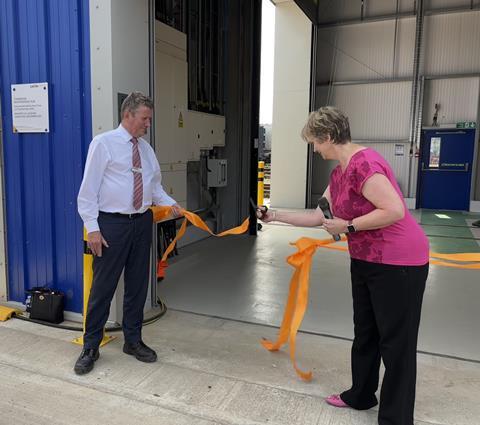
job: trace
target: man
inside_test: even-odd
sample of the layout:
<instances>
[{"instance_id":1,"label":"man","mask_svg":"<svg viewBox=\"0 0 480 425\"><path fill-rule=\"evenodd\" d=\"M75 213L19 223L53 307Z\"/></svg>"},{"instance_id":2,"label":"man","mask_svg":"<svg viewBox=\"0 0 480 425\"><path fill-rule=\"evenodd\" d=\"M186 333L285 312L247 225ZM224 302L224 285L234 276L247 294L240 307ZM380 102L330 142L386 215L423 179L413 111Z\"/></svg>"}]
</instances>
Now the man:
<instances>
[{"instance_id":1,"label":"man","mask_svg":"<svg viewBox=\"0 0 480 425\"><path fill-rule=\"evenodd\" d=\"M83 179L78 196L78 210L88 234L88 245L94 255L93 268L93 280L86 317L83 349L74 367L75 374L85 374L90 372L99 356L99 348L110 307L122 270L125 284L122 326L125 340L123 352L143 362L156 362L157 354L142 341L141 333L143 318L143 309L147 296L152 228L152 218L151 205L170 205L175 216L181 215L181 207L162 189L159 163L152 148L141 136L146 134L151 124L153 104L150 98L138 92L133 92L124 101L121 107L122 121L118 128L96 136L90 144Z\"/></svg>"}]
</instances>

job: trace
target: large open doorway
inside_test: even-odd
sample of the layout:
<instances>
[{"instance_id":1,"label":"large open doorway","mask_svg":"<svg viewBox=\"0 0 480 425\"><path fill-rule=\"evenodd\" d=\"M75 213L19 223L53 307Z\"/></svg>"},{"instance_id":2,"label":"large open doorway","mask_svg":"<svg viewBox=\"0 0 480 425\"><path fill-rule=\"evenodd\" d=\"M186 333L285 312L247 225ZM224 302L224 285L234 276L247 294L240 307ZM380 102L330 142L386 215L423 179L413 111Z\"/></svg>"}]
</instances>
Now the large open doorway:
<instances>
[{"instance_id":1,"label":"large open doorway","mask_svg":"<svg viewBox=\"0 0 480 425\"><path fill-rule=\"evenodd\" d=\"M261 2L218 2L156 1L155 5L154 38L154 67L152 83L155 106L154 146L161 166L163 186L167 193L190 211L198 213L214 233L239 225L248 215L251 219L250 234L256 234L256 221L248 199L257 197L258 125L260 70L260 30ZM170 304L169 291L176 290L185 309L193 311L200 306L206 306L210 290L204 285L198 285L195 267L192 275L187 272L192 267L188 246L195 242L194 250L204 250L207 245L215 252L222 249L219 241L215 239L204 241L208 234L190 226L185 236L178 244L178 251L170 258L165 280L160 267L155 293L170 307L179 308L179 303ZM178 221L157 225L156 262L158 262L179 225ZM173 270L185 270L184 281L187 286L179 287L171 278ZM189 294L195 291L194 286L202 287L203 295L191 306Z\"/></svg>"}]
</instances>

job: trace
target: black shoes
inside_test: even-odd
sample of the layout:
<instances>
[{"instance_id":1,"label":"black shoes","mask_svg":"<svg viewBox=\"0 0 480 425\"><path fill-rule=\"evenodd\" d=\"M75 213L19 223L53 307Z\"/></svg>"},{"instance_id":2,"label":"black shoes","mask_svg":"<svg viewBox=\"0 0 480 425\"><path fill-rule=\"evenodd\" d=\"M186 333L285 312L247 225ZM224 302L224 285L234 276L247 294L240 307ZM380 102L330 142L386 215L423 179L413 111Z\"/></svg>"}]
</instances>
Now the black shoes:
<instances>
[{"instance_id":1,"label":"black shoes","mask_svg":"<svg viewBox=\"0 0 480 425\"><path fill-rule=\"evenodd\" d=\"M157 353L142 342L144 341L140 341L134 344L125 343L123 347L123 352L130 355L133 355L137 360L148 363L155 362L157 359Z\"/></svg>"},{"instance_id":2,"label":"black shoes","mask_svg":"<svg viewBox=\"0 0 480 425\"><path fill-rule=\"evenodd\" d=\"M81 353L74 366L74 370L77 375L81 375L89 373L94 367L94 363L99 357L99 349L90 349L86 348L88 349L83 349Z\"/></svg>"},{"instance_id":3,"label":"black shoes","mask_svg":"<svg viewBox=\"0 0 480 425\"><path fill-rule=\"evenodd\" d=\"M153 350L143 343L143 341L140 341L134 344L125 343L123 347L123 352L130 355L133 355L137 360L148 363L155 362L157 359L157 355L154 350ZM86 349L82 349L82 351L74 366L74 370L77 375L83 375L89 373L94 367L94 363L99 357L99 349Z\"/></svg>"}]
</instances>

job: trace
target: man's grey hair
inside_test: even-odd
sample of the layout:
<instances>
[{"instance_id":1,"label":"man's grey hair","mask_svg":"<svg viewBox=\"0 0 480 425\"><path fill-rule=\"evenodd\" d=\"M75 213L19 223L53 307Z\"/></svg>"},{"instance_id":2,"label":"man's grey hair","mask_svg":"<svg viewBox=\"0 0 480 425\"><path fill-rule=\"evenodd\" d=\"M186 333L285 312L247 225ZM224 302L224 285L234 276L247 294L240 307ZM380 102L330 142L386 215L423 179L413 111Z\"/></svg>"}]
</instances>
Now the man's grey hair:
<instances>
[{"instance_id":1,"label":"man's grey hair","mask_svg":"<svg viewBox=\"0 0 480 425\"><path fill-rule=\"evenodd\" d=\"M334 144L343 144L348 143L351 139L349 122L347 117L340 109L330 106L326 106L320 108L310 114L307 122L301 132L301 135L304 140L311 143L313 138L321 142L326 140L329 135Z\"/></svg>"},{"instance_id":2,"label":"man's grey hair","mask_svg":"<svg viewBox=\"0 0 480 425\"><path fill-rule=\"evenodd\" d=\"M145 106L150 109L153 109L154 105L153 101L149 97L138 91L134 91L127 96L122 103L121 108L121 116L123 119L125 112L129 111L134 114L140 106Z\"/></svg>"}]
</instances>

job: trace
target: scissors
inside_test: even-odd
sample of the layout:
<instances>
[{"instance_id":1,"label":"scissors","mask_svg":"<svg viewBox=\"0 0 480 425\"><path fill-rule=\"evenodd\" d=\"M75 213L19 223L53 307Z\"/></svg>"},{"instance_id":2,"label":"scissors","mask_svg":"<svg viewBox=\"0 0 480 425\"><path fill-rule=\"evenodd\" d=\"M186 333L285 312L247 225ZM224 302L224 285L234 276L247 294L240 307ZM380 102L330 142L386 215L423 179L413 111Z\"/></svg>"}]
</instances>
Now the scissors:
<instances>
[{"instance_id":1,"label":"scissors","mask_svg":"<svg viewBox=\"0 0 480 425\"><path fill-rule=\"evenodd\" d=\"M252 199L251 197L250 199L250 203L253 209L257 212L257 211L261 213L261 215L260 219L264 219L268 211L268 207L263 205L259 207L259 206L256 205Z\"/></svg>"}]
</instances>

